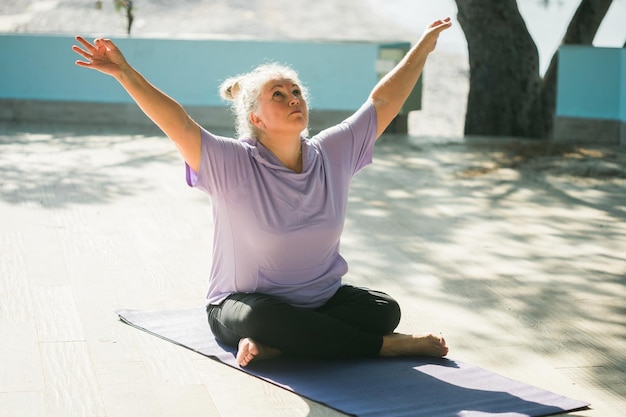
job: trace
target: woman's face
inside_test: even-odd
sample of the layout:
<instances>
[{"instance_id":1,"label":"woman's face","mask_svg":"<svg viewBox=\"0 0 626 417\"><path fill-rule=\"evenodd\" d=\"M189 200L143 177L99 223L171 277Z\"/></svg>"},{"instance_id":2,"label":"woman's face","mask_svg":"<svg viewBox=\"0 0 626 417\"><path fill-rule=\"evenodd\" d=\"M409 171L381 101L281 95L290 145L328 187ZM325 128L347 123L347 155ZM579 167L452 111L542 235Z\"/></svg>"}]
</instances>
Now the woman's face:
<instances>
[{"instance_id":1,"label":"woman's face","mask_svg":"<svg viewBox=\"0 0 626 417\"><path fill-rule=\"evenodd\" d=\"M307 105L302 96L300 87L289 79L272 80L265 84L259 99L259 105L256 111L251 115L252 121L260 130L266 134L271 136L272 132L281 133L289 133L293 132L299 135L308 125L308 112Z\"/></svg>"}]
</instances>

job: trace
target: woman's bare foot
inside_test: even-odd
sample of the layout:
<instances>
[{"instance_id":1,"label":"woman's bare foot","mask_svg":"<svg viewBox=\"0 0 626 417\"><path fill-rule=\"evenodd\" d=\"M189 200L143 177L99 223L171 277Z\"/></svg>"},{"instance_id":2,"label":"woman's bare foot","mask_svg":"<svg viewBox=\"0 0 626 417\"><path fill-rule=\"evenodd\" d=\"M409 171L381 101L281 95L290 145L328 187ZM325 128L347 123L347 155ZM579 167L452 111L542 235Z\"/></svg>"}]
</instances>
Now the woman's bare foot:
<instances>
[{"instance_id":1,"label":"woman's bare foot","mask_svg":"<svg viewBox=\"0 0 626 417\"><path fill-rule=\"evenodd\" d=\"M279 356L283 353L279 349L268 347L256 342L250 338L243 338L239 341L238 350L236 357L237 363L242 367L244 367L254 360L271 359Z\"/></svg>"},{"instance_id":2,"label":"woman's bare foot","mask_svg":"<svg viewBox=\"0 0 626 417\"><path fill-rule=\"evenodd\" d=\"M447 355L448 349L444 338L433 334L421 334L411 335L395 333L383 337L383 345L380 351L380 356L392 357L395 356L425 356L442 357Z\"/></svg>"}]
</instances>

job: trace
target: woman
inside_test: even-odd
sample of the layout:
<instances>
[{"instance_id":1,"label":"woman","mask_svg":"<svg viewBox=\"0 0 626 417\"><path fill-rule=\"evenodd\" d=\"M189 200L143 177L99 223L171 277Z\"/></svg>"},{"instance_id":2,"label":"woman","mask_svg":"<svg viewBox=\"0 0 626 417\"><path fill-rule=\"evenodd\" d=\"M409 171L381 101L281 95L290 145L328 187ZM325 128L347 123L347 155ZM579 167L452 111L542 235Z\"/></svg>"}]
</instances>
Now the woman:
<instances>
[{"instance_id":1,"label":"woman","mask_svg":"<svg viewBox=\"0 0 626 417\"><path fill-rule=\"evenodd\" d=\"M432 334L405 334L393 333L401 318L398 304L388 294L341 284L348 266L339 253L339 242L344 223L349 185L353 175L372 161L374 143L397 114L419 78L429 53L434 50L439 34L451 25L449 18L430 23L419 41L396 67L377 84L364 104L353 116L309 139L305 137L308 124L307 94L293 69L275 64L260 66L251 72L225 81L220 90L222 97L232 102L239 140L216 136L200 127L179 104L152 85L128 63L112 41L98 38L93 44L78 36L73 50L84 58L77 65L98 70L115 78L150 118L177 146L186 164L188 184L204 191L211 197L215 224L213 262L207 301L208 320L215 337L221 342L238 348L237 359L240 366L281 355L328 358L414 355L445 356L449 350L443 338Z\"/></svg>"}]
</instances>

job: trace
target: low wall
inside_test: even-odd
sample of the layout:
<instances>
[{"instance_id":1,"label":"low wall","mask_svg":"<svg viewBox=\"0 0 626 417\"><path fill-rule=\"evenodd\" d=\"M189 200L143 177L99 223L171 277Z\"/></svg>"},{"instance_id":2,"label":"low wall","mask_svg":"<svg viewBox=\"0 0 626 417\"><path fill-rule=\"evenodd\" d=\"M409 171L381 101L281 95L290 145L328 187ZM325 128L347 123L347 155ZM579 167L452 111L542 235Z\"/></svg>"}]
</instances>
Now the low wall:
<instances>
[{"instance_id":1,"label":"low wall","mask_svg":"<svg viewBox=\"0 0 626 417\"><path fill-rule=\"evenodd\" d=\"M557 140L593 143L626 145L626 48L601 48L588 46L568 45L559 49L558 85L557 90L557 103L553 138Z\"/></svg>"},{"instance_id":2,"label":"low wall","mask_svg":"<svg viewBox=\"0 0 626 417\"><path fill-rule=\"evenodd\" d=\"M288 64L296 70L311 92L311 130L315 130L341 120L360 107L379 78L397 63L410 47L410 43L332 42L289 42L241 40L125 38L114 40L126 56L127 60L153 83L182 104L200 123L208 127L227 128L233 125L232 117L218 93L219 84L228 77L248 71L261 63L276 62ZM0 34L0 51L5 58L0 61L0 120L149 124L148 120L114 79L94 71L78 67L73 62L80 57L70 49L76 43L72 36L30 34ZM403 109L402 115L421 107L421 83Z\"/></svg>"}]
</instances>

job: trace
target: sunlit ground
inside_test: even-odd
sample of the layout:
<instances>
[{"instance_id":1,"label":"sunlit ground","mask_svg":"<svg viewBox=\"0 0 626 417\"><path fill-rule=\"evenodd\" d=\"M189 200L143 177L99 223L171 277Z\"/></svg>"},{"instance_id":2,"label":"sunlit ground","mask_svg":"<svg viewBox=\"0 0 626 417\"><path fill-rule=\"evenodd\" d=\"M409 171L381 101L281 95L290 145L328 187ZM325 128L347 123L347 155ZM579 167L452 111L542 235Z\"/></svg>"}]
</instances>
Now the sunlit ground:
<instances>
[{"instance_id":1,"label":"sunlit ground","mask_svg":"<svg viewBox=\"0 0 626 417\"><path fill-rule=\"evenodd\" d=\"M359 173L353 183L342 249L351 266L346 281L387 291L399 299L404 310L400 330L442 332L451 347L450 356L562 394L591 402L594 408L574 415L612 416L624 409L626 362L626 150L621 148L550 144L506 140L426 138L389 135L380 140L373 165ZM147 340L137 347L112 314L118 308L174 308L202 304L210 262L212 225L209 199L185 186L183 165L173 146L163 136L126 128L108 129L69 126L1 125L0 136L0 323L6 360L0 361L0 394L21 410L44 400L50 415L69 415L72 410L99 412L120 406L108 387L97 385L111 377L110 362L144 363L151 379L176 353L149 356L154 342ZM138 389L127 374L121 374L128 392ZM64 395L81 399L80 403L65 403ZM83 379L62 378L78 371ZM221 388L208 383L210 393Z\"/></svg>"}]
</instances>

